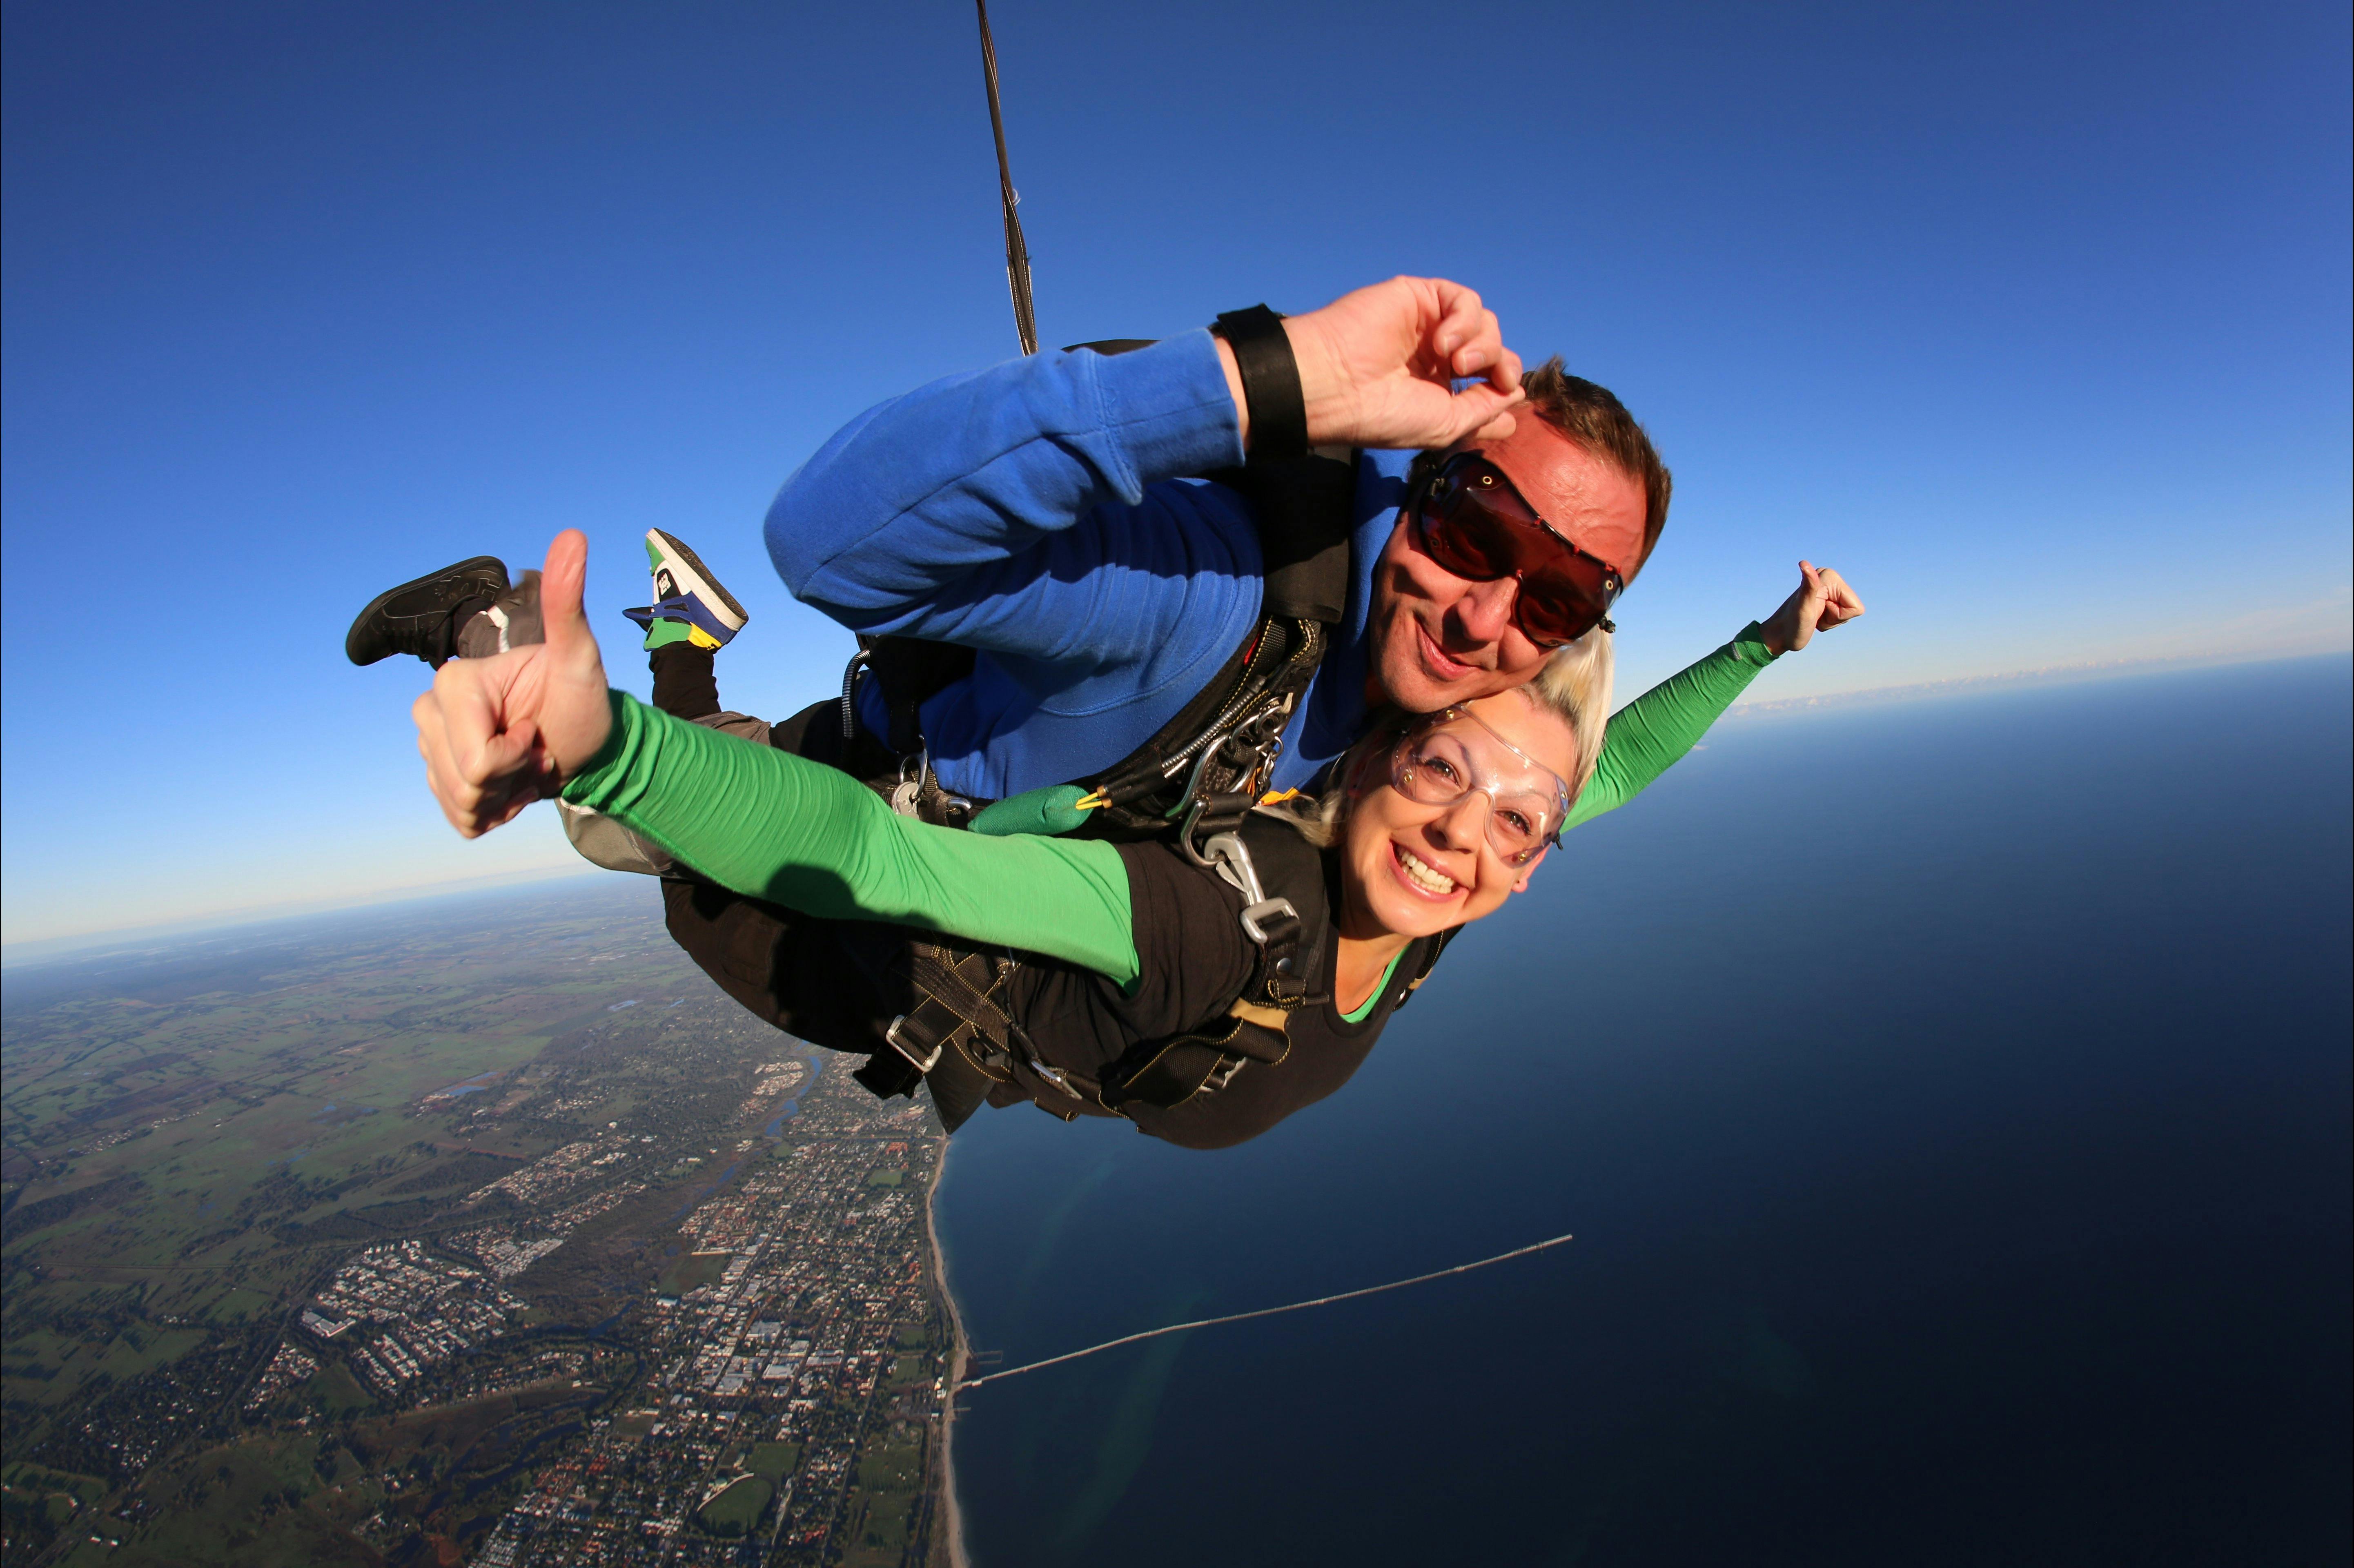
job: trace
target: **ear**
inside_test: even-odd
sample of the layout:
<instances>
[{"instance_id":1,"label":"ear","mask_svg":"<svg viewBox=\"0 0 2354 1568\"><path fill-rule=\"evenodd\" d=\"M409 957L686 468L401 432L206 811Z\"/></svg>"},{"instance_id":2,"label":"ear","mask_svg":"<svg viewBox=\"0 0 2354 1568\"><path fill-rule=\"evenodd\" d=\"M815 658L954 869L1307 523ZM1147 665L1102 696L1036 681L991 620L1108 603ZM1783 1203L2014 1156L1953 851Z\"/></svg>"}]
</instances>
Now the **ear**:
<instances>
[{"instance_id":1,"label":"ear","mask_svg":"<svg viewBox=\"0 0 2354 1568\"><path fill-rule=\"evenodd\" d=\"M1511 890L1514 894L1523 893L1528 889L1531 878L1551 851L1549 845L1538 852L1537 855L1523 867L1518 879L1514 884Z\"/></svg>"}]
</instances>

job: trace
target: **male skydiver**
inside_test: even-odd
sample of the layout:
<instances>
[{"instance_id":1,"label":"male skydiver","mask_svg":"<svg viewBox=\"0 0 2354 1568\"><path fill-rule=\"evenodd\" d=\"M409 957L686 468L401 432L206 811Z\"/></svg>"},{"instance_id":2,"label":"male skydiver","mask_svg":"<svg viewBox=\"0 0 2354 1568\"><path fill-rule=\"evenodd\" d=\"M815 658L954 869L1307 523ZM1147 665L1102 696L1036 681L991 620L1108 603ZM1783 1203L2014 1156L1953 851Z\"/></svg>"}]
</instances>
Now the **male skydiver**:
<instances>
[{"instance_id":1,"label":"male skydiver","mask_svg":"<svg viewBox=\"0 0 2354 1568\"><path fill-rule=\"evenodd\" d=\"M1290 408L1254 408L1233 341L1203 329L1118 355L1044 352L922 387L856 418L788 480L768 515L765 541L793 595L860 634L912 636L976 651L971 671L922 703L920 734L942 788L970 799L997 799L1097 772L1144 743L1217 673L1259 623L1266 565L1257 506L1237 488L1193 477L1324 447L1350 454L1346 602L1320 669L1288 722L1273 786L1301 786L1361 733L1369 699L1422 713L1525 683L1561 642L1596 623L1654 545L1668 509L1670 477L1640 428L1607 391L1551 370L1535 418L1526 411L1521 364L1476 292L1446 281L1396 278L1274 325L1298 370ZM1420 451L1475 451L1489 459L1552 530L1545 569L1480 581L1443 567L1405 524L1407 463ZM878 736L888 727L883 683L861 683L860 715Z\"/></svg>"}]
</instances>

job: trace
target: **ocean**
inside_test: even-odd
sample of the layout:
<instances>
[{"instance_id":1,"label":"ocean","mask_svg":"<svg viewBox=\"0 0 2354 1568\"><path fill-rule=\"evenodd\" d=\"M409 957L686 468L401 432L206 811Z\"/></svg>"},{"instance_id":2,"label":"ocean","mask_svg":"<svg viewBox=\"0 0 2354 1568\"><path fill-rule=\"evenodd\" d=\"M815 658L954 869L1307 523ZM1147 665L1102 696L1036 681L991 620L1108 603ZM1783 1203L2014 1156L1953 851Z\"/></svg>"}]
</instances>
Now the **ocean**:
<instances>
[{"instance_id":1,"label":"ocean","mask_svg":"<svg viewBox=\"0 0 2354 1568\"><path fill-rule=\"evenodd\" d=\"M1239 1150L1192 1154L1105 1123L1063 1124L1025 1107L983 1114L956 1138L937 1214L971 1340L1013 1365L1151 1326L1374 1285L1572 1231L1568 1245L1470 1275L1326 1308L1165 1338L967 1393L955 1442L969 1551L982 1568L1075 1564L2326 1563L2349 1558L2354 1160L2349 1159L2350 663L2342 657L1734 719L1642 799L1571 836L1517 904L1456 946L1349 1087Z\"/></svg>"}]
</instances>

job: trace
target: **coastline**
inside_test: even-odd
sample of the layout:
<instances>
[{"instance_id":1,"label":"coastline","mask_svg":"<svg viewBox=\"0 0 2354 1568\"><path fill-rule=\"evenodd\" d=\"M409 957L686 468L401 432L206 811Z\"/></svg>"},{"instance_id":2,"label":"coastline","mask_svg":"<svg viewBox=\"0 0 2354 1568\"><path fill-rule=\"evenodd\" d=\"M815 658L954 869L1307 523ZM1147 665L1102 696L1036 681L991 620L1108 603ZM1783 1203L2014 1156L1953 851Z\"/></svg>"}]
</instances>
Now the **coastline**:
<instances>
[{"instance_id":1,"label":"coastline","mask_svg":"<svg viewBox=\"0 0 2354 1568\"><path fill-rule=\"evenodd\" d=\"M944 1132L940 1155L934 1165L926 1195L926 1220L933 1280L946 1308L950 1331L950 1349L944 1379L944 1399L938 1416L937 1457L933 1468L935 1532L927 1555L927 1568L970 1568L965 1549L953 1458L952 1429L959 1388L965 1374L969 1348L958 1302L946 1277L945 1259L938 1231L936 1199L949 1157L950 1140Z\"/></svg>"}]
</instances>

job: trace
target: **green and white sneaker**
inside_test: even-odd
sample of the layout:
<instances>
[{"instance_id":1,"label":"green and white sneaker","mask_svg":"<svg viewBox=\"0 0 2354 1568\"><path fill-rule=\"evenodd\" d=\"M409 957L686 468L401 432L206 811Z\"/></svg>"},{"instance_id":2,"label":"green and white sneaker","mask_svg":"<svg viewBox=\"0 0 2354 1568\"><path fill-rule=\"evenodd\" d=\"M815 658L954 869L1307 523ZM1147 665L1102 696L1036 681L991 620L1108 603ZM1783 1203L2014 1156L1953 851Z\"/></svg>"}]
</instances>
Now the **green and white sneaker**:
<instances>
[{"instance_id":1,"label":"green and white sneaker","mask_svg":"<svg viewBox=\"0 0 2354 1568\"><path fill-rule=\"evenodd\" d=\"M649 651L681 641L715 650L727 643L748 622L748 614L685 544L660 529L650 529L646 535L654 603L646 607L625 609L623 613L648 629L644 647Z\"/></svg>"}]
</instances>

